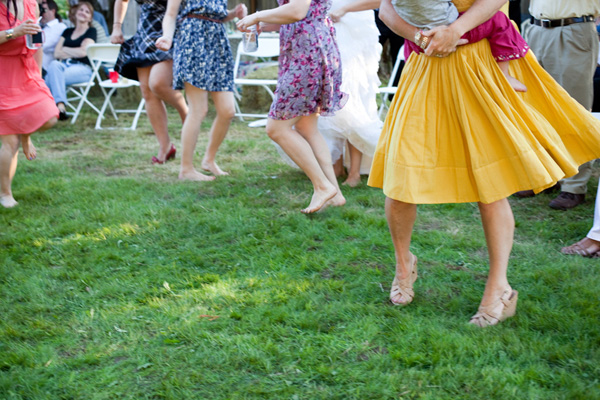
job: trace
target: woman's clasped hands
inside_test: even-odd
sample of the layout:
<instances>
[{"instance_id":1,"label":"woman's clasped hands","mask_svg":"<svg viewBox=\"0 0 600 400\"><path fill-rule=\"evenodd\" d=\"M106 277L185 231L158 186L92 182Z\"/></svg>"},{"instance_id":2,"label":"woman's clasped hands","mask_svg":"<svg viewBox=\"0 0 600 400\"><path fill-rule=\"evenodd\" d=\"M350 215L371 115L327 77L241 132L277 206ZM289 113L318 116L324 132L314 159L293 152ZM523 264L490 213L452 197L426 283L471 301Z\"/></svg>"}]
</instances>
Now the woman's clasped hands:
<instances>
[{"instance_id":1,"label":"woman's clasped hands","mask_svg":"<svg viewBox=\"0 0 600 400\"><path fill-rule=\"evenodd\" d=\"M429 38L428 44L424 49L425 55L429 56L444 57L456 51L457 47L468 43L468 39L461 39L462 34L455 29L454 29L452 25L442 25L426 31L422 31L422 35Z\"/></svg>"}]
</instances>

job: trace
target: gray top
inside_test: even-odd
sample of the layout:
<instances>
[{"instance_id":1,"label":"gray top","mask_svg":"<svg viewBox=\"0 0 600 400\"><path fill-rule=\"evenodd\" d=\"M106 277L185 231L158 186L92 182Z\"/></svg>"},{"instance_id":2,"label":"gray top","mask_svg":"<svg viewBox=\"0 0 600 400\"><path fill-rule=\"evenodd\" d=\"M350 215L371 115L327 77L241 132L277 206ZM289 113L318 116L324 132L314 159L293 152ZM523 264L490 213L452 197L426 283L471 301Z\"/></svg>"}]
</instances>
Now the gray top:
<instances>
[{"instance_id":1,"label":"gray top","mask_svg":"<svg viewBox=\"0 0 600 400\"><path fill-rule=\"evenodd\" d=\"M422 29L431 29L436 26L447 25L455 21L458 17L458 13L457 9L451 1L437 0L392 0L392 5L400 17L412 25Z\"/></svg>"}]
</instances>

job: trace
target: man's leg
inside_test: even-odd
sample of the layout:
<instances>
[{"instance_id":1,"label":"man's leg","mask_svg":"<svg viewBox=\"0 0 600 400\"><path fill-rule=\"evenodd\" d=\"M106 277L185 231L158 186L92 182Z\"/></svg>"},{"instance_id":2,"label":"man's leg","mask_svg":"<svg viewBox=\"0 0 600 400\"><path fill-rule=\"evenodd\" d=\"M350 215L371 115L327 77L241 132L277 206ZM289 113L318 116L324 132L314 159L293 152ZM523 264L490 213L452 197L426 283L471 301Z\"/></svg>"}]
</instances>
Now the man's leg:
<instances>
[{"instance_id":1,"label":"man's leg","mask_svg":"<svg viewBox=\"0 0 600 400\"><path fill-rule=\"evenodd\" d=\"M591 110L593 102L593 79L597 64L599 45L594 22L574 24L563 28L545 28L534 25L528 32L527 39L532 50L545 70L574 98L587 109ZM591 165L588 163L581 166L578 174L561 182L561 192L558 197L551 202L550 206L555 209L567 210L583 203L587 187L587 183L591 176Z\"/></svg>"}]
</instances>

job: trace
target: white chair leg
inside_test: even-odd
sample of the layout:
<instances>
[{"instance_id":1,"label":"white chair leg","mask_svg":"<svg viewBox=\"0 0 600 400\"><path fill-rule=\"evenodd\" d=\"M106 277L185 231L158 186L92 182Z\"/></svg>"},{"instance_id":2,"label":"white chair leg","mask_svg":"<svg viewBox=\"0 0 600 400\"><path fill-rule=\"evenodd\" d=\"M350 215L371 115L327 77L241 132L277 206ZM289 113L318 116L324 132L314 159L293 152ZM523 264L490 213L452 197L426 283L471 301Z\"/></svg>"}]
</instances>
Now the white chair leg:
<instances>
[{"instance_id":1,"label":"white chair leg","mask_svg":"<svg viewBox=\"0 0 600 400\"><path fill-rule=\"evenodd\" d=\"M130 129L133 130L135 130L136 129L139 118L145 106L145 100L143 97L140 102L133 120L132 125Z\"/></svg>"},{"instance_id":2,"label":"white chair leg","mask_svg":"<svg viewBox=\"0 0 600 400\"><path fill-rule=\"evenodd\" d=\"M385 107L385 100L382 99L382 102L379 108L378 113L379 118L381 119L382 115L383 115L383 111Z\"/></svg>"},{"instance_id":3,"label":"white chair leg","mask_svg":"<svg viewBox=\"0 0 600 400\"><path fill-rule=\"evenodd\" d=\"M79 115L84 103L86 99L83 98L83 93L79 92L78 104L75 110L73 117L71 121L71 124L74 124L76 121Z\"/></svg>"},{"instance_id":4,"label":"white chair leg","mask_svg":"<svg viewBox=\"0 0 600 400\"><path fill-rule=\"evenodd\" d=\"M116 89L112 88L108 93L103 104L98 116L95 127L95 129L99 130L103 129L101 126L101 121L103 117L104 119L104 114L107 107L110 102L110 98Z\"/></svg>"},{"instance_id":5,"label":"white chair leg","mask_svg":"<svg viewBox=\"0 0 600 400\"><path fill-rule=\"evenodd\" d=\"M243 122L244 120L238 101L239 100L241 100L241 95L236 91L234 91L234 97L235 115L236 116Z\"/></svg>"}]
</instances>

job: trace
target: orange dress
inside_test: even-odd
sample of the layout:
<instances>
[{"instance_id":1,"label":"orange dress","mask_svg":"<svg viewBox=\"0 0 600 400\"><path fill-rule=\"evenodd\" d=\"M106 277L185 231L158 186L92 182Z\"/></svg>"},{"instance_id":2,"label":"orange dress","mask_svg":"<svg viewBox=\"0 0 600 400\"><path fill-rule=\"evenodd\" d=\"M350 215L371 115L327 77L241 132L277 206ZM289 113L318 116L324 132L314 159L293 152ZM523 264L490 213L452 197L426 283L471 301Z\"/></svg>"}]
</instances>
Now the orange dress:
<instances>
[{"instance_id":1,"label":"orange dress","mask_svg":"<svg viewBox=\"0 0 600 400\"><path fill-rule=\"evenodd\" d=\"M7 41L0 45L0 135L33 133L54 116L57 117L59 113L53 98L40 73L40 69L33 57L35 51L27 49L25 36ZM0 30L2 31L13 28L28 19L35 19L35 10L38 6L36 0L24 0L24 15L22 21L18 20L12 27L6 19L7 10L5 5L0 2ZM10 15L11 24L14 20L12 13Z\"/></svg>"}]
</instances>

